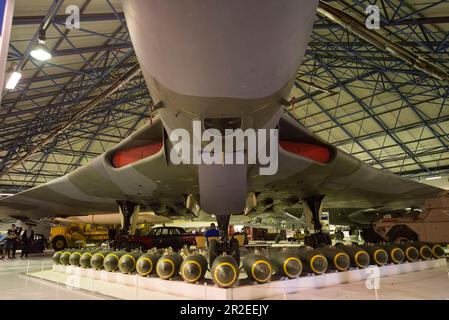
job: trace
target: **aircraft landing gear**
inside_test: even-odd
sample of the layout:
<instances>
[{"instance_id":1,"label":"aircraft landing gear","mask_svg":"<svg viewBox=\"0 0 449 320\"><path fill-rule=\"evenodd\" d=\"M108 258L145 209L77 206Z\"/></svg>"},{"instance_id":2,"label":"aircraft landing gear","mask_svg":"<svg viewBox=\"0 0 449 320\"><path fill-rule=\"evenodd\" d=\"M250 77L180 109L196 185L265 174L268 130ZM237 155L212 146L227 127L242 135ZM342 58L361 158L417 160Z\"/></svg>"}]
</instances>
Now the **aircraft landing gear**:
<instances>
[{"instance_id":1,"label":"aircraft landing gear","mask_svg":"<svg viewBox=\"0 0 449 320\"><path fill-rule=\"evenodd\" d=\"M323 232L320 218L322 210L322 201L324 197L322 194L317 196L313 196L304 200L305 202L305 208L304 212L309 225L313 226L314 233L305 237L304 240L304 244L311 247L315 248L324 247L322 246L333 245L329 234L324 232Z\"/></svg>"},{"instance_id":2,"label":"aircraft landing gear","mask_svg":"<svg viewBox=\"0 0 449 320\"><path fill-rule=\"evenodd\" d=\"M134 235L136 228L140 207L138 204L128 201L117 201L119 207L119 211L121 215L121 229L118 237L113 246L115 250L116 249L120 249L125 244L126 249L129 251L131 250L131 243L129 243L128 239L130 235Z\"/></svg>"},{"instance_id":3,"label":"aircraft landing gear","mask_svg":"<svg viewBox=\"0 0 449 320\"><path fill-rule=\"evenodd\" d=\"M209 265L211 266L216 257L221 256L219 255L227 254L231 256L236 260L237 264L240 264L240 257L239 244L237 240L233 238L228 240L228 230L230 218L230 215L218 215L217 219L219 234L220 235L219 240L213 239L209 240L208 249Z\"/></svg>"},{"instance_id":4,"label":"aircraft landing gear","mask_svg":"<svg viewBox=\"0 0 449 320\"><path fill-rule=\"evenodd\" d=\"M208 243L208 255L209 265L214 283L223 288L231 287L238 280L240 260L240 250L238 241L233 238L229 240L228 237L228 230L230 218L230 215L218 215L217 220L219 232L220 240L210 239Z\"/></svg>"}]
</instances>

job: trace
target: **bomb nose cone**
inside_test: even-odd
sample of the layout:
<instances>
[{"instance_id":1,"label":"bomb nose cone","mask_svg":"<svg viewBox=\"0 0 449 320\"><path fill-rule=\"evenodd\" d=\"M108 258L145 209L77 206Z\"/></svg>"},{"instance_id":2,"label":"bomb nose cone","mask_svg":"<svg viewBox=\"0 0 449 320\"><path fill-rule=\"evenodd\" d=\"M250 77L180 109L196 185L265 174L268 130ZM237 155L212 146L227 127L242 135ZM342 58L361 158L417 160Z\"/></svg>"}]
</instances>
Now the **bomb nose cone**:
<instances>
[{"instance_id":1,"label":"bomb nose cone","mask_svg":"<svg viewBox=\"0 0 449 320\"><path fill-rule=\"evenodd\" d=\"M405 249L405 255L408 261L409 260L411 262L417 261L419 258L419 251L414 247L410 246Z\"/></svg>"},{"instance_id":2,"label":"bomb nose cone","mask_svg":"<svg viewBox=\"0 0 449 320\"><path fill-rule=\"evenodd\" d=\"M431 258L433 254L432 250L429 246L425 245L421 247L420 251L420 255L422 259L427 260Z\"/></svg>"},{"instance_id":3,"label":"bomb nose cone","mask_svg":"<svg viewBox=\"0 0 449 320\"><path fill-rule=\"evenodd\" d=\"M194 283L204 278L207 268L207 261L204 256L199 254L195 254L187 257L182 263L180 268L182 277L186 282L190 283Z\"/></svg>"},{"instance_id":4,"label":"bomb nose cone","mask_svg":"<svg viewBox=\"0 0 449 320\"><path fill-rule=\"evenodd\" d=\"M233 284L235 283L236 274L236 270L234 270L233 266L224 263L219 265L215 268L214 275L214 277L218 284L222 286L223 287L229 287Z\"/></svg>"},{"instance_id":5,"label":"bomb nose cone","mask_svg":"<svg viewBox=\"0 0 449 320\"><path fill-rule=\"evenodd\" d=\"M390 252L392 262L396 263L397 264L404 262L405 258L405 255L403 251L399 248L395 248L391 250L391 254Z\"/></svg>"},{"instance_id":6,"label":"bomb nose cone","mask_svg":"<svg viewBox=\"0 0 449 320\"><path fill-rule=\"evenodd\" d=\"M175 267L173 261L172 261L168 259L161 259L157 264L157 273L161 279L167 279L173 276L175 271Z\"/></svg>"},{"instance_id":7,"label":"bomb nose cone","mask_svg":"<svg viewBox=\"0 0 449 320\"><path fill-rule=\"evenodd\" d=\"M212 278L215 284L217 284L219 287L226 288L232 287L238 279L239 273L237 264L235 260L230 256L218 256L214 261L212 265L211 272Z\"/></svg>"},{"instance_id":8,"label":"bomb nose cone","mask_svg":"<svg viewBox=\"0 0 449 320\"><path fill-rule=\"evenodd\" d=\"M103 266L106 271L110 272L114 271L118 269L119 258L117 254L113 253L109 253L104 259Z\"/></svg>"},{"instance_id":9,"label":"bomb nose cone","mask_svg":"<svg viewBox=\"0 0 449 320\"><path fill-rule=\"evenodd\" d=\"M54 264L60 264L60 258L62 253L59 250L57 253L56 251L52 257L52 261L53 259Z\"/></svg>"},{"instance_id":10,"label":"bomb nose cone","mask_svg":"<svg viewBox=\"0 0 449 320\"><path fill-rule=\"evenodd\" d=\"M95 270L99 270L99 269L103 268L104 259L104 255L100 253L96 253L98 254L94 254L91 259L91 265Z\"/></svg>"},{"instance_id":11,"label":"bomb nose cone","mask_svg":"<svg viewBox=\"0 0 449 320\"><path fill-rule=\"evenodd\" d=\"M437 244L434 244L432 248L433 256L436 258L441 258L445 256L445 252L443 247L441 245Z\"/></svg>"},{"instance_id":12,"label":"bomb nose cone","mask_svg":"<svg viewBox=\"0 0 449 320\"><path fill-rule=\"evenodd\" d=\"M125 274L133 272L135 270L136 262L135 258L133 256L126 254L120 258L119 263L118 265L121 272L121 273L125 273Z\"/></svg>"},{"instance_id":13,"label":"bomb nose cone","mask_svg":"<svg viewBox=\"0 0 449 320\"><path fill-rule=\"evenodd\" d=\"M182 270L182 278L188 282L196 282L199 278L202 272L201 266L193 261L187 261L183 266L181 270Z\"/></svg>"},{"instance_id":14,"label":"bomb nose cone","mask_svg":"<svg viewBox=\"0 0 449 320\"><path fill-rule=\"evenodd\" d=\"M361 268L365 268L368 267L371 261L371 257L369 252L361 247L352 245L347 246L343 245L342 245L338 247L340 249L348 255L350 259L350 266Z\"/></svg>"},{"instance_id":15,"label":"bomb nose cone","mask_svg":"<svg viewBox=\"0 0 449 320\"><path fill-rule=\"evenodd\" d=\"M159 257L154 254L146 254L141 256L138 260L136 264L136 269L139 275L143 276L147 276L152 274L155 273L155 267Z\"/></svg>"},{"instance_id":16,"label":"bomb nose cone","mask_svg":"<svg viewBox=\"0 0 449 320\"><path fill-rule=\"evenodd\" d=\"M250 255L244 258L243 267L248 276L248 278L259 283L270 282L273 271L273 267L271 261L267 258L261 255L256 254L254 255Z\"/></svg>"},{"instance_id":17,"label":"bomb nose cone","mask_svg":"<svg viewBox=\"0 0 449 320\"><path fill-rule=\"evenodd\" d=\"M139 259L136 266L137 271L141 276L145 276L151 274L154 267L152 261L150 260L147 261L146 259Z\"/></svg>"},{"instance_id":18,"label":"bomb nose cone","mask_svg":"<svg viewBox=\"0 0 449 320\"><path fill-rule=\"evenodd\" d=\"M285 252L274 252L270 257L271 263L272 263L277 274L292 279L298 277L301 273L303 268L301 260L296 256L292 254Z\"/></svg>"},{"instance_id":19,"label":"bomb nose cone","mask_svg":"<svg viewBox=\"0 0 449 320\"><path fill-rule=\"evenodd\" d=\"M328 267L328 263L326 258L324 256L320 255L314 255L310 261L310 266L313 272L317 274L321 274L325 273Z\"/></svg>"},{"instance_id":20,"label":"bomb nose cone","mask_svg":"<svg viewBox=\"0 0 449 320\"><path fill-rule=\"evenodd\" d=\"M177 253L172 253L162 256L158 261L156 267L156 271L158 275L161 279L169 279L176 276L179 272L179 269L181 264L183 260L182 256Z\"/></svg>"},{"instance_id":21,"label":"bomb nose cone","mask_svg":"<svg viewBox=\"0 0 449 320\"><path fill-rule=\"evenodd\" d=\"M80 265L80 261L81 253L79 252L73 252L70 256L69 261L70 265L74 266L78 266Z\"/></svg>"},{"instance_id":22,"label":"bomb nose cone","mask_svg":"<svg viewBox=\"0 0 449 320\"><path fill-rule=\"evenodd\" d=\"M302 270L302 264L299 258L293 257L287 257L282 264L284 273L287 277L292 278L298 277L301 274Z\"/></svg>"},{"instance_id":23,"label":"bomb nose cone","mask_svg":"<svg viewBox=\"0 0 449 320\"><path fill-rule=\"evenodd\" d=\"M254 263L251 269L251 273L253 277L257 282L262 283L267 282L271 280L272 270L271 264L269 262L262 260L261 260Z\"/></svg>"},{"instance_id":24,"label":"bomb nose cone","mask_svg":"<svg viewBox=\"0 0 449 320\"><path fill-rule=\"evenodd\" d=\"M383 249L377 249L374 253L374 259L376 264L380 266L387 264L388 260L388 256L387 252Z\"/></svg>"},{"instance_id":25,"label":"bomb nose cone","mask_svg":"<svg viewBox=\"0 0 449 320\"><path fill-rule=\"evenodd\" d=\"M88 268L92 265L91 264L92 253L88 252L84 253L83 253L80 258L79 263L82 268Z\"/></svg>"},{"instance_id":26,"label":"bomb nose cone","mask_svg":"<svg viewBox=\"0 0 449 320\"><path fill-rule=\"evenodd\" d=\"M69 252L63 252L60 257L60 263L63 265L69 265L70 263L70 257L71 253Z\"/></svg>"},{"instance_id":27,"label":"bomb nose cone","mask_svg":"<svg viewBox=\"0 0 449 320\"><path fill-rule=\"evenodd\" d=\"M356 253L354 257L356 263L359 268L365 268L369 266L370 262L370 257L368 253L366 251L362 250Z\"/></svg>"},{"instance_id":28,"label":"bomb nose cone","mask_svg":"<svg viewBox=\"0 0 449 320\"><path fill-rule=\"evenodd\" d=\"M334 258L334 264L336 269L340 271L345 271L349 269L350 265L350 257L345 253L337 253Z\"/></svg>"}]
</instances>

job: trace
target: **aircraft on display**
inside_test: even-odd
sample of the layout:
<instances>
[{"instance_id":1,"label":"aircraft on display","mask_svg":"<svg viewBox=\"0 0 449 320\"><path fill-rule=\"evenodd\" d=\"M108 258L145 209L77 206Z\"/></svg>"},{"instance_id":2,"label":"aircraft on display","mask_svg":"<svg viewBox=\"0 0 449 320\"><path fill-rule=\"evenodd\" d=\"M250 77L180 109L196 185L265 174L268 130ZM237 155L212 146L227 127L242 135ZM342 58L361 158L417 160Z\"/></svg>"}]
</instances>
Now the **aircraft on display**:
<instances>
[{"instance_id":1,"label":"aircraft on display","mask_svg":"<svg viewBox=\"0 0 449 320\"><path fill-rule=\"evenodd\" d=\"M234 226L238 225L266 229L286 230L287 229L291 230L299 228L304 228L306 224L304 217L297 217L286 212L278 213L271 211L266 211L258 214L240 215L232 215L229 222ZM212 223L216 223L216 217L203 213L193 220L177 220L173 221L174 224L178 223L185 227L189 226L194 227L195 225L207 227Z\"/></svg>"},{"instance_id":2,"label":"aircraft on display","mask_svg":"<svg viewBox=\"0 0 449 320\"><path fill-rule=\"evenodd\" d=\"M297 207L304 207L304 217L315 231L309 236L318 244L325 241L320 220L322 208L422 208L427 199L442 197L444 190L402 178L394 174L378 170L338 149L310 132L284 111L315 20L318 0L240 0L221 1L175 0L167 1L145 0L123 0L123 9L134 48L158 114L155 118L108 151L67 175L0 201L0 216L18 219L46 217L63 217L120 212L123 216L123 229L128 230L136 224L139 210L152 211L161 216L182 216L193 218L203 211L215 216L220 233L220 239L214 249L213 255L238 252L238 244L227 238L230 215L261 214L269 209L278 212ZM243 132L246 139L257 136L257 150L249 149L250 143L225 145L225 149L218 147L218 142L237 140ZM198 136L198 123L202 136Z\"/></svg>"},{"instance_id":3,"label":"aircraft on display","mask_svg":"<svg viewBox=\"0 0 449 320\"><path fill-rule=\"evenodd\" d=\"M373 223L383 218L383 217L398 218L409 216L417 215L422 212L422 209L414 208L398 208L394 209L390 208L367 208L363 209L342 209L328 210L332 212L330 216L330 224L337 225L350 226L357 227L361 229L365 229L370 228Z\"/></svg>"},{"instance_id":4,"label":"aircraft on display","mask_svg":"<svg viewBox=\"0 0 449 320\"><path fill-rule=\"evenodd\" d=\"M52 227L56 225L55 223L46 219L28 219L24 220L10 219L2 219L0 222L0 235L6 235L8 230L10 229L12 224L15 224L19 230L25 230L27 225L31 225L35 233L35 234L39 234L45 236L48 240L50 236L50 231Z\"/></svg>"}]
</instances>

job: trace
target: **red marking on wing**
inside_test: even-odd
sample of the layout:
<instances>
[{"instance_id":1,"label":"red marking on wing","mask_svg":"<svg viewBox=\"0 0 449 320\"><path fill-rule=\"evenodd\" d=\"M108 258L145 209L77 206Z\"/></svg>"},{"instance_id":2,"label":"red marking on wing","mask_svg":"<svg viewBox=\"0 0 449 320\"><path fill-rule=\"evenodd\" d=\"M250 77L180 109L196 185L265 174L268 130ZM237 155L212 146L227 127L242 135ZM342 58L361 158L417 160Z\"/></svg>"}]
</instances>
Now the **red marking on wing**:
<instances>
[{"instance_id":1,"label":"red marking on wing","mask_svg":"<svg viewBox=\"0 0 449 320\"><path fill-rule=\"evenodd\" d=\"M306 143L303 143L290 141L280 140L280 146L285 150L296 155L307 158L314 161L322 163L328 163L330 160L331 154L329 149L323 146Z\"/></svg>"},{"instance_id":2,"label":"red marking on wing","mask_svg":"<svg viewBox=\"0 0 449 320\"><path fill-rule=\"evenodd\" d=\"M138 161L145 158L153 155L159 152L164 144L161 143L155 143L139 147L135 147L122 150L115 153L112 158L112 163L114 167L119 168Z\"/></svg>"}]
</instances>

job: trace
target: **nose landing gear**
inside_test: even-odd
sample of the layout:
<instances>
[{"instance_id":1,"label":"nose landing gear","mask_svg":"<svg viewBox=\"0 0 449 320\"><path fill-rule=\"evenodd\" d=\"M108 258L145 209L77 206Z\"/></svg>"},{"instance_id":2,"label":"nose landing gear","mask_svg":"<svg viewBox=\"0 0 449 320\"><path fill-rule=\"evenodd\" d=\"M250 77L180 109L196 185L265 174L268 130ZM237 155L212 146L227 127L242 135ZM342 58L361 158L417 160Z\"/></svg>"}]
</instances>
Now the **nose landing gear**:
<instances>
[{"instance_id":1,"label":"nose landing gear","mask_svg":"<svg viewBox=\"0 0 449 320\"><path fill-rule=\"evenodd\" d=\"M228 230L230 218L230 215L218 215L217 219L219 234L219 239L210 239L208 242L208 256L209 266L214 283L221 287L231 287L238 280L240 260L240 250L238 240L233 238L228 239Z\"/></svg>"}]
</instances>

